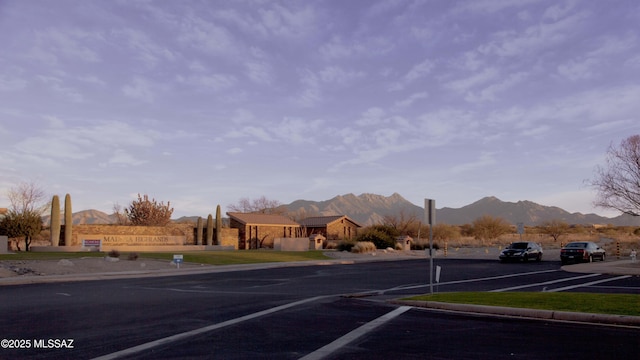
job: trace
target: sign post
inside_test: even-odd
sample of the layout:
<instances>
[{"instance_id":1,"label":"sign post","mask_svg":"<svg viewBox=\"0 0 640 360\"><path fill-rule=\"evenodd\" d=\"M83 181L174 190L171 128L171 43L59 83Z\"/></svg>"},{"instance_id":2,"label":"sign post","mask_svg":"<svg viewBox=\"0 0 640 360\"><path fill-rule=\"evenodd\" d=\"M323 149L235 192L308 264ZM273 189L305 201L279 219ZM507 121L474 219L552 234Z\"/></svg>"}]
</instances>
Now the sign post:
<instances>
[{"instance_id":1,"label":"sign post","mask_svg":"<svg viewBox=\"0 0 640 360\"><path fill-rule=\"evenodd\" d=\"M429 225L429 268L429 277L430 293L433 294L433 227L435 224L435 200L431 199L425 199L425 215L426 221Z\"/></svg>"},{"instance_id":2,"label":"sign post","mask_svg":"<svg viewBox=\"0 0 640 360\"><path fill-rule=\"evenodd\" d=\"M522 233L523 235L525 231L524 227L524 223L523 222L519 222L518 224L517 222L517 231L520 237L520 241L522 241Z\"/></svg>"},{"instance_id":3,"label":"sign post","mask_svg":"<svg viewBox=\"0 0 640 360\"><path fill-rule=\"evenodd\" d=\"M179 254L175 254L174 256L173 254L173 260L176 264L178 269L180 268L180 265L183 261L183 255Z\"/></svg>"}]
</instances>

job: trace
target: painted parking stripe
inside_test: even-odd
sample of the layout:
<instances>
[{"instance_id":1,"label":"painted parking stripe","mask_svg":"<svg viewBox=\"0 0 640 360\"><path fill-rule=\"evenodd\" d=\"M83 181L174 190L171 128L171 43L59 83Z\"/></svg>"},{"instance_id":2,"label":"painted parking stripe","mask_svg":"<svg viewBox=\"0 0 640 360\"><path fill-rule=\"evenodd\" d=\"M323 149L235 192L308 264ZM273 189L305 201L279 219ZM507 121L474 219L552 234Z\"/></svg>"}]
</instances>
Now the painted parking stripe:
<instances>
[{"instance_id":1,"label":"painted parking stripe","mask_svg":"<svg viewBox=\"0 0 640 360\"><path fill-rule=\"evenodd\" d=\"M317 360L322 359L339 349L352 342L358 338L372 331L381 325L395 318L405 312L412 308L409 306L402 306L380 317L373 320L350 332L330 343L303 357L299 360Z\"/></svg>"},{"instance_id":2,"label":"painted parking stripe","mask_svg":"<svg viewBox=\"0 0 640 360\"><path fill-rule=\"evenodd\" d=\"M562 271L560 270L542 270L544 271L527 272L523 273L511 274L490 277L480 278L475 278L462 280L443 282L436 284L442 286L444 285L448 285L486 281L509 278L514 277L525 276ZM400 286L385 290L386 291L409 290L411 289L429 287L431 284L419 284L421 285L404 286Z\"/></svg>"},{"instance_id":3,"label":"painted parking stripe","mask_svg":"<svg viewBox=\"0 0 640 360\"><path fill-rule=\"evenodd\" d=\"M104 360L117 359L125 356L129 356L155 347L179 341L204 333L237 324L241 322L249 320L293 307L310 302L316 301L331 296L318 296L286 304L268 309L258 312L204 327L185 332L160 339L109 354L94 358L94 360Z\"/></svg>"},{"instance_id":4,"label":"painted parking stripe","mask_svg":"<svg viewBox=\"0 0 640 360\"><path fill-rule=\"evenodd\" d=\"M625 275L623 276L622 276L600 280L595 281L587 283L570 286L549 290L546 291L551 292L558 292L562 291L571 290L577 288L589 286L606 282L619 280L624 279L631 277L630 275Z\"/></svg>"},{"instance_id":5,"label":"painted parking stripe","mask_svg":"<svg viewBox=\"0 0 640 360\"><path fill-rule=\"evenodd\" d=\"M557 283L582 279L584 278L588 278L596 276L601 276L601 274L590 274L586 275L580 276L553 280L539 283L528 284L517 286L512 287L492 290L488 292L500 292L511 291L526 288L540 286L555 284Z\"/></svg>"}]
</instances>

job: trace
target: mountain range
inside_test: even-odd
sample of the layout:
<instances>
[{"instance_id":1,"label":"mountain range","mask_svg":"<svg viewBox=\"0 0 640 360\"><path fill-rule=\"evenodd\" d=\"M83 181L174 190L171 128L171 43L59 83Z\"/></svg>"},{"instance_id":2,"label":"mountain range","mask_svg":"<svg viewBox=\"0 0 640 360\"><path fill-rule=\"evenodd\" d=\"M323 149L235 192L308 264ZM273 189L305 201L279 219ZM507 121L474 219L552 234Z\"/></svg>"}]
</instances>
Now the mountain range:
<instances>
[{"instance_id":1,"label":"mountain range","mask_svg":"<svg viewBox=\"0 0 640 360\"><path fill-rule=\"evenodd\" d=\"M493 196L489 196L461 208L453 208L445 207L436 210L436 223L444 223L452 225L470 224L476 219L484 215L502 218L508 222L514 224L521 222L529 226L535 226L551 220L560 220L570 224L577 224L588 225L597 224L621 226L640 226L640 218L627 215L622 215L610 218L592 214L570 213L558 207L546 206L529 201L505 202ZM297 200L287 205L282 205L285 211L296 214L301 217L339 215L346 215L361 225L366 226L382 222L385 216L424 219L424 208L410 202L397 193L387 196L365 193L357 196L353 194L340 195L328 200L320 201ZM73 224L106 224L115 223L115 216L96 210L84 210L73 214ZM175 219L175 222L196 221L197 215ZM45 222L48 223L48 217L44 217ZM209 214L203 214L203 218Z\"/></svg>"}]
</instances>

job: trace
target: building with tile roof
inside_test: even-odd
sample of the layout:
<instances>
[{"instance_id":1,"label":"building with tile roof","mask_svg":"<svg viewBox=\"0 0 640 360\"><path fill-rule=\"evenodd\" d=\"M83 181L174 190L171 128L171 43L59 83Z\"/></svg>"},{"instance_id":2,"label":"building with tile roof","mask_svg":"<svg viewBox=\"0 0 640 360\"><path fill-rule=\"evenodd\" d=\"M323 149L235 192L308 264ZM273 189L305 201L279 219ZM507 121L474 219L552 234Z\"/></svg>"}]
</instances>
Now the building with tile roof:
<instances>
[{"instance_id":1,"label":"building with tile roof","mask_svg":"<svg viewBox=\"0 0 640 360\"><path fill-rule=\"evenodd\" d=\"M314 234L321 234L329 240L345 240L355 238L358 230L362 226L345 215L335 215L333 216L325 216L311 217L304 219L299 222L306 236L310 236Z\"/></svg>"},{"instance_id":2,"label":"building with tile roof","mask_svg":"<svg viewBox=\"0 0 640 360\"><path fill-rule=\"evenodd\" d=\"M230 220L230 227L238 229L239 244L239 249L252 249L264 247L268 248L273 247L274 238L289 238L303 236L300 224L282 215L230 212L226 212Z\"/></svg>"}]
</instances>

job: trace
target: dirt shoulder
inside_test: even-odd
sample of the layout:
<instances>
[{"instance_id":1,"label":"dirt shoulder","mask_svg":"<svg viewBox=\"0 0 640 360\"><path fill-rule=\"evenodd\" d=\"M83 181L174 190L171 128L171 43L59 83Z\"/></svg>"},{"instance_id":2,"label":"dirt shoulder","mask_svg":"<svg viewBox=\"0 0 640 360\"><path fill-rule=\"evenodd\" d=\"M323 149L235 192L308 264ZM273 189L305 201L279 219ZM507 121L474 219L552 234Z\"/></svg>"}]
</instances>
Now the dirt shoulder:
<instances>
[{"instance_id":1,"label":"dirt shoulder","mask_svg":"<svg viewBox=\"0 0 640 360\"><path fill-rule=\"evenodd\" d=\"M0 261L0 278L19 276L35 276L58 275L81 274L123 272L146 270L165 270L175 268L177 265L167 260L143 259L132 260L96 257L87 257L85 258L77 258L54 260L6 260ZM179 268L199 268L212 265L205 265L189 263L182 263Z\"/></svg>"}]
</instances>

